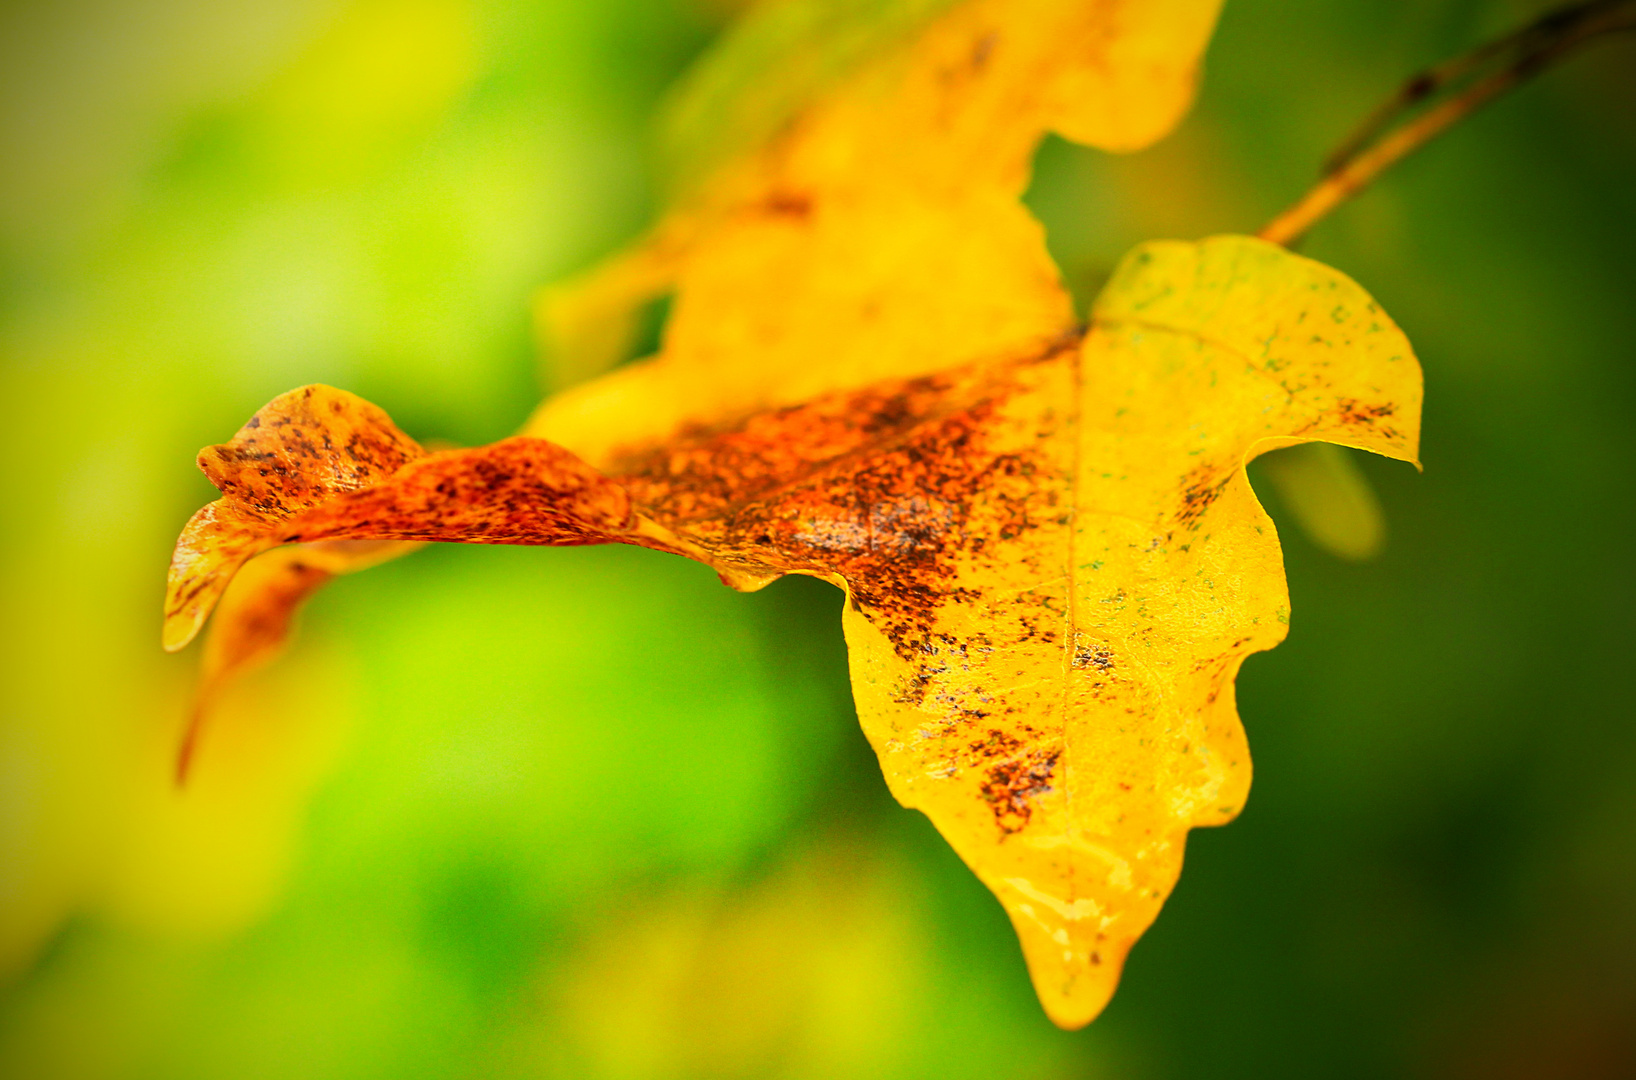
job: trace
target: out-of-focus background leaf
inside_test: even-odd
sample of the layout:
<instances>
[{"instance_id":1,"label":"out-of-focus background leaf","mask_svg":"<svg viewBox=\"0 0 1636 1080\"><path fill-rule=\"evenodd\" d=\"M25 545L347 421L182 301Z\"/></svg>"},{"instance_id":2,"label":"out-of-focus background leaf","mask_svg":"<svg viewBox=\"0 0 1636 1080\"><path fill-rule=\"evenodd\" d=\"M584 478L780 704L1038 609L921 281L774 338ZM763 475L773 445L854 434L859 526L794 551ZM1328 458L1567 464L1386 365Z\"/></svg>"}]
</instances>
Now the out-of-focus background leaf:
<instances>
[{"instance_id":1,"label":"out-of-focus background leaf","mask_svg":"<svg viewBox=\"0 0 1636 1080\"><path fill-rule=\"evenodd\" d=\"M1004 915L922 819L892 805L851 714L833 589L805 580L737 596L699 567L644 551L441 548L337 583L313 605L296 648L225 701L186 792L170 788L168 767L195 660L158 653L158 606L170 540L211 490L190 461L279 391L317 380L376 400L416 436L478 443L508 434L535 401L530 292L612 250L650 219L662 180L652 137L662 91L717 32L731 5L700 0L327 0L227 5L188 0L23 0L0 11L0 310L4 629L0 793L0 1075L33 1078L915 1076L934 1077L1627 1076L1636 1071L1636 722L1627 657L1636 640L1636 271L1636 42L1609 43L1465 125L1317 230L1306 249L1364 282L1416 340L1427 371L1425 474L1364 459L1388 525L1379 559L1345 562L1314 547L1263 483L1284 532L1295 612L1290 641L1246 666L1239 693L1258 768L1249 810L1234 826L1195 835L1182 882L1103 1019L1077 1035L1055 1031L1037 1009ZM1048 143L1029 199L1082 299L1136 240L1253 229L1302 189L1325 151L1404 74L1540 11L1522 0L1229 0L1196 113L1173 139L1132 159Z\"/></svg>"}]
</instances>

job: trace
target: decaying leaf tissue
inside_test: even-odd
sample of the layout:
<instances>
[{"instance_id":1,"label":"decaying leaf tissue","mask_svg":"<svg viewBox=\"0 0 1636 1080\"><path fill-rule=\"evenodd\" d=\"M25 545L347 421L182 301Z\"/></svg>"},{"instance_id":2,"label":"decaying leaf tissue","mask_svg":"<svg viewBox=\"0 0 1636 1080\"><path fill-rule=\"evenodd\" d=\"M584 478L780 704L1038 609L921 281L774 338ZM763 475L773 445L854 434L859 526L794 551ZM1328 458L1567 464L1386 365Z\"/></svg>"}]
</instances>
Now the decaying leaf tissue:
<instances>
[{"instance_id":1,"label":"decaying leaf tissue","mask_svg":"<svg viewBox=\"0 0 1636 1080\"><path fill-rule=\"evenodd\" d=\"M1188 829L1230 821L1245 800L1251 768L1232 688L1242 659L1281 641L1289 616L1278 540L1245 477L1245 462L1265 450L1319 439L1413 462L1418 442L1421 374L1405 337L1360 287L1334 270L1247 236L1146 244L1131 253L1080 325L1035 221L1020 203L1033 150L1047 132L1115 151L1143 148L1173 127L1189 102L1217 7L1213 0L973 0L936 6L749 143L722 153L680 189L672 210L636 248L541 301L567 371L606 368L636 309L657 295L675 294L661 352L549 396L520 435L482 448L426 452L373 406L343 391L312 385L279 397L200 463L224 495L188 523L173 562L164 642L181 649L217 607L207 661L211 684L277 645L294 606L325 580L425 541L520 544L633 543L699 560L737 589L756 589L786 573L820 576L847 591L844 625L858 716L898 800L924 812L1009 911L1046 1012L1065 1028L1090 1022L1111 996L1127 953L1176 882Z\"/></svg>"}]
</instances>

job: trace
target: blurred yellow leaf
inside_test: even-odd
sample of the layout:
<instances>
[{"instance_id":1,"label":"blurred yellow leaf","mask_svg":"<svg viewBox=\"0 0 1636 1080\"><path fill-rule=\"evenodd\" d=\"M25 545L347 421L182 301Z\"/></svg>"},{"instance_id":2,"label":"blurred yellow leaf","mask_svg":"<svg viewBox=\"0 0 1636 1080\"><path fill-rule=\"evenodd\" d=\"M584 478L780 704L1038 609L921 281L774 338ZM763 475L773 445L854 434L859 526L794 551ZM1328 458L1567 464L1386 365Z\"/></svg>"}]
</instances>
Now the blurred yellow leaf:
<instances>
[{"instance_id":1,"label":"blurred yellow leaf","mask_svg":"<svg viewBox=\"0 0 1636 1080\"><path fill-rule=\"evenodd\" d=\"M901 867L870 856L854 838L830 834L822 845L746 889L723 893L694 889L645 894L640 904L604 911L558 969L545 971L537 1010L500 1051L505 1060L530 1065L529 1074L550 1072L541 1065L553 1061L563 1074L631 1077L704 1076L883 1076L909 1068L903 1035L917 1020L913 994L927 985L927 933Z\"/></svg>"},{"instance_id":2,"label":"blurred yellow leaf","mask_svg":"<svg viewBox=\"0 0 1636 1080\"><path fill-rule=\"evenodd\" d=\"M1385 542L1385 519L1377 496L1357 464L1341 448L1320 442L1287 449L1265 459L1259 470L1271 482L1280 499L1309 538L1320 547L1340 558L1362 562L1378 555Z\"/></svg>"},{"instance_id":3,"label":"blurred yellow leaf","mask_svg":"<svg viewBox=\"0 0 1636 1080\"><path fill-rule=\"evenodd\" d=\"M478 449L426 453L373 406L341 391L312 386L275 399L229 443L200 455L225 497L198 512L179 541L167 606L167 644L185 644L245 559L283 543L354 540L551 544L625 541L698 559L744 590L793 572L825 578L848 592L844 624L859 715L898 800L925 812L1011 914L1046 1012L1066 1028L1088 1023L1111 996L1126 954L1176 882L1188 829L1231 819L1248 791L1249 762L1232 692L1242 658L1281 640L1289 615L1276 534L1245 479L1244 463L1263 450L1323 439L1413 461L1419 425L1420 371L1403 335L1356 284L1327 268L1250 237L1147 244L1129 255L1080 328L1021 195L1032 150L1047 129L1112 148L1134 148L1164 132L1184 108L1216 5L1208 0L1125 0L1097 6L1062 0L972 0L855 71L756 152L723 167L639 248L584 284L607 318L655 287L676 290L662 354L548 399L521 436Z\"/></svg>"},{"instance_id":4,"label":"blurred yellow leaf","mask_svg":"<svg viewBox=\"0 0 1636 1080\"><path fill-rule=\"evenodd\" d=\"M873 56L899 45L958 0L770 0L751 6L671 89L661 120L661 146L671 189L685 191L697 188L717 166L764 143L813 100Z\"/></svg>"},{"instance_id":5,"label":"blurred yellow leaf","mask_svg":"<svg viewBox=\"0 0 1636 1080\"><path fill-rule=\"evenodd\" d=\"M692 422L805 399L822 390L930 371L1054 336L1074 325L1071 303L1044 245L1042 228L1021 203L1035 147L1047 131L1109 150L1137 150L1163 135L1185 111L1220 0L966 0L899 45L875 53L748 153L729 157L691 186L647 240L582 280L577 291L548 290L542 298L541 324L565 332L547 343L559 367L575 378L621 357L585 331L575 313L593 305L614 326L621 302L628 312L673 289L677 295L664 335L665 376L643 375L646 398L629 404L599 389L600 414L573 392L548 400L541 421L557 429L581 412L580 430L609 448L649 434L657 421ZM697 384L715 387L714 405L701 413ZM791 57L773 70L780 77L799 62Z\"/></svg>"}]
</instances>

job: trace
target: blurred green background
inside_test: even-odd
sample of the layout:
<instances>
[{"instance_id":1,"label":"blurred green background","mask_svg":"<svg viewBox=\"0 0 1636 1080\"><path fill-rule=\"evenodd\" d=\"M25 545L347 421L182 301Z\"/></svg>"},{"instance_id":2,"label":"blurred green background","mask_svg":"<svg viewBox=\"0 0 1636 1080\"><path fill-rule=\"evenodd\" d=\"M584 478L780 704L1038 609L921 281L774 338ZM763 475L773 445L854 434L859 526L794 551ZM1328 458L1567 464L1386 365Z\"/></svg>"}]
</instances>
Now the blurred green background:
<instances>
[{"instance_id":1,"label":"blurred green background","mask_svg":"<svg viewBox=\"0 0 1636 1080\"><path fill-rule=\"evenodd\" d=\"M1424 471L1363 460L1389 522L1385 553L1366 564L1335 559L1302 536L1279 503L1295 614L1289 642L1247 663L1238 692L1258 771L1248 810L1233 826L1194 834L1186 873L1104 1017L1079 1034L1055 1031L1038 1010L1003 912L925 823L891 802L850 710L835 591L804 579L737 596L699 566L640 550L438 548L335 584L310 607L297 646L226 701L183 793L167 771L196 660L158 651L158 612L169 547L188 514L215 494L191 463L275 394L312 380L343 386L380 403L414 436L477 443L509 434L539 393L527 308L534 289L611 251L651 220L661 185L650 133L664 90L730 17L726 0L284 0L14 0L0 11L0 321L5 639L0 767L0 1075L19 1078L684 1077L1627 1077L1636 1074L1636 572L1636 40L1607 43L1459 128L1318 229L1305 250L1361 280L1417 342L1427 377ZM1323 154L1402 77L1541 11L1523 0L1229 0L1195 113L1172 139L1130 159L1047 142L1030 198L1070 283L1087 295L1137 240L1255 229L1306 186Z\"/></svg>"}]
</instances>

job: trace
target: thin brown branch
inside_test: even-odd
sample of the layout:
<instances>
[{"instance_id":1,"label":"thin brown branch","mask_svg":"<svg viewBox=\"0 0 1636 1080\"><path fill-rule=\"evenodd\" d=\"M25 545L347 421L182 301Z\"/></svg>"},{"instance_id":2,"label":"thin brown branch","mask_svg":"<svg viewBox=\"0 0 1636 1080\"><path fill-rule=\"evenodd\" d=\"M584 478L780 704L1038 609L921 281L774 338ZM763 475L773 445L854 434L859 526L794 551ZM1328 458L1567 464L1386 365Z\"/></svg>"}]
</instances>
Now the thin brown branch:
<instances>
[{"instance_id":1,"label":"thin brown branch","mask_svg":"<svg viewBox=\"0 0 1636 1080\"><path fill-rule=\"evenodd\" d=\"M1260 237L1287 246L1297 241L1318 221L1373 182L1382 172L1482 106L1524 82L1598 37L1636 28L1636 0L1593 0L1557 10L1518 31L1433 67L1414 77L1369 117L1327 161L1323 178L1305 195L1261 230ZM1393 129L1392 124L1415 106L1464 81L1501 56L1505 66L1483 77L1465 83L1464 89L1410 121Z\"/></svg>"},{"instance_id":2,"label":"thin brown branch","mask_svg":"<svg viewBox=\"0 0 1636 1080\"><path fill-rule=\"evenodd\" d=\"M1470 75L1507 50L1528 31L1524 30L1487 44L1466 54L1453 58L1421 71L1405 82L1396 93L1373 112L1325 159L1321 171L1324 176L1341 170L1366 147L1407 113Z\"/></svg>"}]
</instances>

